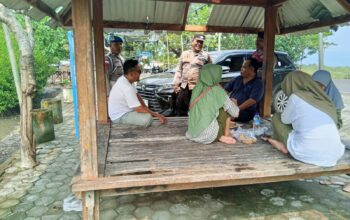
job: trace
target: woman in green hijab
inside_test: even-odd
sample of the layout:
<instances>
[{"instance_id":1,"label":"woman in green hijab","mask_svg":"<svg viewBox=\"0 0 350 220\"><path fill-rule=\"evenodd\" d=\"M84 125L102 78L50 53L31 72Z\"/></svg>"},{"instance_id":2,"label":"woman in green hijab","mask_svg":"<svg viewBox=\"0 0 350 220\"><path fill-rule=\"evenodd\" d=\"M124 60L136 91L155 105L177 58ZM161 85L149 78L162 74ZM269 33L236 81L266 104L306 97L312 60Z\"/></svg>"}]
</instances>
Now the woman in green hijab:
<instances>
[{"instance_id":1,"label":"woman in green hijab","mask_svg":"<svg viewBox=\"0 0 350 220\"><path fill-rule=\"evenodd\" d=\"M337 127L337 115L335 107L327 95L309 75L303 72L295 71L288 74L282 82L282 90L289 98L286 106L282 114L275 114L272 120L272 124L274 135L268 141L277 149L284 153L290 153L295 159L307 163L327 167L334 166L344 153L345 147L341 142Z\"/></svg>"},{"instance_id":2,"label":"woman in green hijab","mask_svg":"<svg viewBox=\"0 0 350 220\"><path fill-rule=\"evenodd\" d=\"M236 143L235 139L232 136L229 129L230 125L231 117L238 117L239 109L230 99L225 91L219 84L221 80L222 70L221 66L212 64L207 64L202 67L199 76L199 80L192 92L189 115L188 130L186 135L189 139L199 143L208 144L213 142L216 140L228 144L232 144Z\"/></svg>"}]
</instances>

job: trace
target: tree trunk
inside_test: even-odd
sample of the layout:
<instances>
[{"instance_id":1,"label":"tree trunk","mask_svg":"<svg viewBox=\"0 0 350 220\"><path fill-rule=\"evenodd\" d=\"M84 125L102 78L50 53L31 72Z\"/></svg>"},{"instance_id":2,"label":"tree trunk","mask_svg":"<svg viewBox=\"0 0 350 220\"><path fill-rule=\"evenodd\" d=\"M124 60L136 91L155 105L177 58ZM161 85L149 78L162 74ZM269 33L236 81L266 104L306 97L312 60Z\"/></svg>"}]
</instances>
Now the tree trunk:
<instances>
[{"instance_id":1,"label":"tree trunk","mask_svg":"<svg viewBox=\"0 0 350 220\"><path fill-rule=\"evenodd\" d=\"M0 5L0 21L6 24L9 28L14 34L19 45L20 57L21 88L21 98L22 96L21 109L20 129L21 135L21 157L22 167L27 168L32 168L36 164L35 157L35 144L33 140L32 118L31 114L32 108L32 99L35 94L36 90L36 84L34 76L33 55L33 51L30 45L30 41L27 34L23 29L19 22L16 19L15 15L8 9L1 4Z\"/></svg>"},{"instance_id":2,"label":"tree trunk","mask_svg":"<svg viewBox=\"0 0 350 220\"><path fill-rule=\"evenodd\" d=\"M29 40L31 48L33 49L34 47L34 42L33 31L30 21L30 17L25 15L24 18L25 16L25 21L26 31L28 35Z\"/></svg>"},{"instance_id":3,"label":"tree trunk","mask_svg":"<svg viewBox=\"0 0 350 220\"><path fill-rule=\"evenodd\" d=\"M16 61L15 54L13 48L11 39L9 31L7 25L3 23L2 25L3 27L5 38L6 43L8 51L10 61L13 75L16 89L16 91L19 103L21 103L21 89L20 78Z\"/></svg>"}]
</instances>

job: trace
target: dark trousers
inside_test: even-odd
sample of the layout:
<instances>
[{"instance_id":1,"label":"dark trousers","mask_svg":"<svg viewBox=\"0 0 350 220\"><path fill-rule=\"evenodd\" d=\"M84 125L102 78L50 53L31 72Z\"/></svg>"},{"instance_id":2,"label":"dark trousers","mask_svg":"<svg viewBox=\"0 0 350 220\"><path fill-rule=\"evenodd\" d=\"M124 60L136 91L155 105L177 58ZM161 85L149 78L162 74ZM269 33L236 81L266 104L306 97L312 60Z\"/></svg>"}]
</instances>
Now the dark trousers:
<instances>
[{"instance_id":1,"label":"dark trousers","mask_svg":"<svg viewBox=\"0 0 350 220\"><path fill-rule=\"evenodd\" d=\"M188 87L187 85L185 89L181 88L177 96L176 101L176 112L178 116L188 116L189 106L191 98L192 90L189 90Z\"/></svg>"},{"instance_id":2,"label":"dark trousers","mask_svg":"<svg viewBox=\"0 0 350 220\"><path fill-rule=\"evenodd\" d=\"M242 122L244 123L248 122L252 120L255 114L255 111L244 110L240 110L239 115L239 117L234 119L234 121L238 122Z\"/></svg>"},{"instance_id":3,"label":"dark trousers","mask_svg":"<svg viewBox=\"0 0 350 220\"><path fill-rule=\"evenodd\" d=\"M217 142L220 138L220 137L225 135L225 131L227 118L231 117L230 116L228 112L227 112L222 108L220 108L219 111L219 116L218 114L217 120L219 125L219 129L218 134L216 140Z\"/></svg>"}]
</instances>

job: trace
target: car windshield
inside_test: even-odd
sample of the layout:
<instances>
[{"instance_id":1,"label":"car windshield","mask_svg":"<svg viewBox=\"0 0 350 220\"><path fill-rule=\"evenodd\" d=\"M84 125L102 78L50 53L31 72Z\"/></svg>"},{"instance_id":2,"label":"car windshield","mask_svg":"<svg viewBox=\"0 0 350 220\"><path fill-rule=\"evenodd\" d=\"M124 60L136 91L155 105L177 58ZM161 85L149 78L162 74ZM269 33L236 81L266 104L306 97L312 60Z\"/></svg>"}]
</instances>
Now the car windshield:
<instances>
[{"instance_id":1,"label":"car windshield","mask_svg":"<svg viewBox=\"0 0 350 220\"><path fill-rule=\"evenodd\" d=\"M220 52L209 52L210 58L212 59L212 63L216 63L216 61Z\"/></svg>"}]
</instances>

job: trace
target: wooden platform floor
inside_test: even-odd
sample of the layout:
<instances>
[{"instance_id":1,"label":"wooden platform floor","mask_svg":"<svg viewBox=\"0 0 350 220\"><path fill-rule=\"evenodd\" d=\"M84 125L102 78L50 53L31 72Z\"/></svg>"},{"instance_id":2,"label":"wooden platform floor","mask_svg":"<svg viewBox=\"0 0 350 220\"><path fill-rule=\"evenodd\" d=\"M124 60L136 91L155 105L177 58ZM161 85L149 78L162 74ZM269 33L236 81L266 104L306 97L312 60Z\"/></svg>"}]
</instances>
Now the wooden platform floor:
<instances>
[{"instance_id":1,"label":"wooden platform floor","mask_svg":"<svg viewBox=\"0 0 350 220\"><path fill-rule=\"evenodd\" d=\"M330 168L323 168L298 162L287 155L282 154L268 144L261 141L252 145L239 144L233 145L228 145L217 142L209 145L199 144L186 139L185 134L187 127L187 119L175 118L170 118L168 124L162 125L156 122L151 128L140 128L129 126L112 125L109 137L108 149L100 148L99 154L100 158L100 179L79 183L79 189L111 189L104 192L105 195L175 190L249 184L290 180L342 173L350 173L350 151L347 152L337 166ZM102 139L108 138L105 128L99 127L100 133L104 135Z\"/></svg>"}]
</instances>

